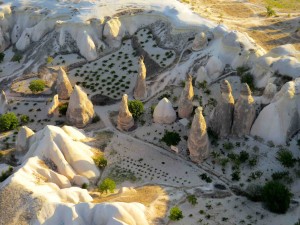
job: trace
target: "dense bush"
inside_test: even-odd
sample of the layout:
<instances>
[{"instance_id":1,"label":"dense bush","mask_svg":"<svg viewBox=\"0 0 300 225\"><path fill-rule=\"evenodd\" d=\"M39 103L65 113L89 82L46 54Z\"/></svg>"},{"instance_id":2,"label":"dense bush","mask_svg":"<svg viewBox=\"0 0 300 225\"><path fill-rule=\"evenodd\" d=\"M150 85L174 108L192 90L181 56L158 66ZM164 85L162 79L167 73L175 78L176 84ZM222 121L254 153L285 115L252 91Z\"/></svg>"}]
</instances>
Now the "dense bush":
<instances>
[{"instance_id":1,"label":"dense bush","mask_svg":"<svg viewBox=\"0 0 300 225\"><path fill-rule=\"evenodd\" d=\"M103 157L105 156L97 156L99 157L95 157L94 160L95 163L99 169L104 169L107 165L107 160Z\"/></svg>"},{"instance_id":2,"label":"dense bush","mask_svg":"<svg viewBox=\"0 0 300 225\"><path fill-rule=\"evenodd\" d=\"M264 202L266 206L271 212L280 213L284 213L288 210L290 203L292 195L288 189L285 185L277 181L268 181L264 186L262 191L262 195Z\"/></svg>"},{"instance_id":3,"label":"dense bush","mask_svg":"<svg viewBox=\"0 0 300 225\"><path fill-rule=\"evenodd\" d=\"M131 100L133 101L129 101L128 104L129 111L131 112L134 119L138 119L144 112L144 106L142 102L138 100Z\"/></svg>"},{"instance_id":4,"label":"dense bush","mask_svg":"<svg viewBox=\"0 0 300 225\"><path fill-rule=\"evenodd\" d=\"M246 197L250 200L255 202L259 202L263 200L262 197L262 193L263 187L260 185L254 184L249 185L246 189Z\"/></svg>"},{"instance_id":5,"label":"dense bush","mask_svg":"<svg viewBox=\"0 0 300 225\"><path fill-rule=\"evenodd\" d=\"M68 103L63 103L65 104L60 105L58 108L59 113L62 115L66 115L66 114L68 107Z\"/></svg>"},{"instance_id":6,"label":"dense bush","mask_svg":"<svg viewBox=\"0 0 300 225\"><path fill-rule=\"evenodd\" d=\"M293 156L292 152L289 152L291 151L285 149L281 149L281 150L277 152L277 157L276 157L279 162L285 167L289 168L294 167L294 165L296 161Z\"/></svg>"},{"instance_id":7,"label":"dense bush","mask_svg":"<svg viewBox=\"0 0 300 225\"><path fill-rule=\"evenodd\" d=\"M169 146L173 145L174 146L178 145L178 144L180 141L181 140L180 136L177 132L165 131L165 133L161 140L161 141L166 143Z\"/></svg>"},{"instance_id":8,"label":"dense bush","mask_svg":"<svg viewBox=\"0 0 300 225\"><path fill-rule=\"evenodd\" d=\"M177 221L183 218L184 217L182 213L182 212L179 207L175 206L176 207L171 208L170 212L169 219L173 221Z\"/></svg>"},{"instance_id":9,"label":"dense bush","mask_svg":"<svg viewBox=\"0 0 300 225\"><path fill-rule=\"evenodd\" d=\"M253 91L255 88L253 75L249 73L245 73L247 74L242 75L241 80L242 83L247 83L250 89Z\"/></svg>"},{"instance_id":10,"label":"dense bush","mask_svg":"<svg viewBox=\"0 0 300 225\"><path fill-rule=\"evenodd\" d=\"M46 86L45 81L38 79L40 80L34 80L30 82L29 88L33 93L37 93L38 92L43 91Z\"/></svg>"},{"instance_id":11,"label":"dense bush","mask_svg":"<svg viewBox=\"0 0 300 225\"><path fill-rule=\"evenodd\" d=\"M2 172L0 176L0 182L2 182L8 178L12 173L13 171L13 167L10 166L8 169L8 170Z\"/></svg>"},{"instance_id":12,"label":"dense bush","mask_svg":"<svg viewBox=\"0 0 300 225\"><path fill-rule=\"evenodd\" d=\"M20 53L16 53L12 58L11 61L15 62L19 62L20 64L20 62L23 57Z\"/></svg>"},{"instance_id":13,"label":"dense bush","mask_svg":"<svg viewBox=\"0 0 300 225\"><path fill-rule=\"evenodd\" d=\"M109 191L111 193L113 193L116 187L116 185L115 181L111 180L113 179L107 178L99 185L99 189L100 193L104 193L103 192L107 193Z\"/></svg>"},{"instance_id":14,"label":"dense bush","mask_svg":"<svg viewBox=\"0 0 300 225\"><path fill-rule=\"evenodd\" d=\"M19 123L17 116L12 112L8 113L7 113L0 116L0 131L6 131L14 129L18 127Z\"/></svg>"},{"instance_id":15,"label":"dense bush","mask_svg":"<svg viewBox=\"0 0 300 225\"><path fill-rule=\"evenodd\" d=\"M274 9L273 10L271 6L267 6L266 8L267 14L268 17L275 16L276 16L276 13Z\"/></svg>"},{"instance_id":16,"label":"dense bush","mask_svg":"<svg viewBox=\"0 0 300 225\"><path fill-rule=\"evenodd\" d=\"M4 59L5 55L2 51L0 54L0 63L2 63Z\"/></svg>"},{"instance_id":17,"label":"dense bush","mask_svg":"<svg viewBox=\"0 0 300 225\"><path fill-rule=\"evenodd\" d=\"M195 205L198 203L197 200L196 196L194 195L188 195L187 198L188 202L194 206Z\"/></svg>"}]
</instances>

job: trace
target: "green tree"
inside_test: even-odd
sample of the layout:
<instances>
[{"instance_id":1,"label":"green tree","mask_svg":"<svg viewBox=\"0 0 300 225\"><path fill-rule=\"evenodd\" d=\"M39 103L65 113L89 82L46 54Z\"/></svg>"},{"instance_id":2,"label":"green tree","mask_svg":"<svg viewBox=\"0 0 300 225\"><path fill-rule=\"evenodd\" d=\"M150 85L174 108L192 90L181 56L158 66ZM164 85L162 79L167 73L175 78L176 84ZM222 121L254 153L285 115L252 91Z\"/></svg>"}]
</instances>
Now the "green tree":
<instances>
[{"instance_id":1,"label":"green tree","mask_svg":"<svg viewBox=\"0 0 300 225\"><path fill-rule=\"evenodd\" d=\"M131 112L134 119L138 119L144 112L144 105L141 101L137 100L131 100L133 101L129 101L128 104L129 111Z\"/></svg>"},{"instance_id":2,"label":"green tree","mask_svg":"<svg viewBox=\"0 0 300 225\"><path fill-rule=\"evenodd\" d=\"M289 168L294 167L294 165L296 161L293 156L292 152L286 149L281 149L281 150L277 152L277 157L276 157L279 162L285 167Z\"/></svg>"},{"instance_id":3,"label":"green tree","mask_svg":"<svg viewBox=\"0 0 300 225\"><path fill-rule=\"evenodd\" d=\"M23 57L20 53L16 53L12 58L11 61L20 63L20 62Z\"/></svg>"},{"instance_id":4,"label":"green tree","mask_svg":"<svg viewBox=\"0 0 300 225\"><path fill-rule=\"evenodd\" d=\"M166 143L169 146L173 145L174 146L178 145L178 144L180 141L181 140L180 136L177 132L165 131L165 133L161 140L161 141Z\"/></svg>"},{"instance_id":5,"label":"green tree","mask_svg":"<svg viewBox=\"0 0 300 225\"><path fill-rule=\"evenodd\" d=\"M196 196L194 195L188 195L187 198L188 202L194 206L195 205L198 203L197 200Z\"/></svg>"},{"instance_id":6,"label":"green tree","mask_svg":"<svg viewBox=\"0 0 300 225\"><path fill-rule=\"evenodd\" d=\"M263 200L266 206L271 212L278 213L284 213L288 210L290 203L292 195L288 189L285 185L277 181L270 181L265 184L263 188L262 193Z\"/></svg>"},{"instance_id":7,"label":"green tree","mask_svg":"<svg viewBox=\"0 0 300 225\"><path fill-rule=\"evenodd\" d=\"M29 88L33 93L37 93L38 92L43 91L46 86L45 81L38 79L39 80L34 80L30 82Z\"/></svg>"},{"instance_id":8,"label":"green tree","mask_svg":"<svg viewBox=\"0 0 300 225\"><path fill-rule=\"evenodd\" d=\"M106 159L102 156L98 156L100 157L96 157L93 159L95 163L99 169L104 169L107 165L107 159Z\"/></svg>"},{"instance_id":9,"label":"green tree","mask_svg":"<svg viewBox=\"0 0 300 225\"><path fill-rule=\"evenodd\" d=\"M0 116L0 131L6 131L11 130L17 128L18 124L19 126L19 121L16 115L14 114L16 113L11 112L9 113L7 113Z\"/></svg>"},{"instance_id":10,"label":"green tree","mask_svg":"<svg viewBox=\"0 0 300 225\"><path fill-rule=\"evenodd\" d=\"M66 114L68 107L68 103L63 103L65 104L60 105L58 108L60 114L62 115L66 115Z\"/></svg>"},{"instance_id":11,"label":"green tree","mask_svg":"<svg viewBox=\"0 0 300 225\"><path fill-rule=\"evenodd\" d=\"M1 52L0 55L0 63L2 63L4 61L5 53Z\"/></svg>"},{"instance_id":12,"label":"green tree","mask_svg":"<svg viewBox=\"0 0 300 225\"><path fill-rule=\"evenodd\" d=\"M176 207L171 208L170 212L169 219L173 221L177 221L183 218L184 217L181 210L178 206L174 206Z\"/></svg>"},{"instance_id":13,"label":"green tree","mask_svg":"<svg viewBox=\"0 0 300 225\"><path fill-rule=\"evenodd\" d=\"M99 189L100 193L104 193L103 192L107 193L109 190L111 194L112 193L113 193L116 187L116 185L115 181L111 180L113 179L107 178L99 185Z\"/></svg>"},{"instance_id":14,"label":"green tree","mask_svg":"<svg viewBox=\"0 0 300 225\"><path fill-rule=\"evenodd\" d=\"M20 123L23 124L27 124L29 121L29 116L27 115L21 115L20 118Z\"/></svg>"}]
</instances>

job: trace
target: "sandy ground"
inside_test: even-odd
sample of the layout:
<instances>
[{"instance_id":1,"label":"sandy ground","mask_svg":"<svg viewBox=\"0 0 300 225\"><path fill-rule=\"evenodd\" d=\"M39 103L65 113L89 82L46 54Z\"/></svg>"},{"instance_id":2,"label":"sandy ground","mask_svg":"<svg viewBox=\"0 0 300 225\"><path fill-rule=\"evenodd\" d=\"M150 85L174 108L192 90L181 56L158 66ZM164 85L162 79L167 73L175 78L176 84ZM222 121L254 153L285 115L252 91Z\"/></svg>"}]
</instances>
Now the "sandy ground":
<instances>
[{"instance_id":1,"label":"sandy ground","mask_svg":"<svg viewBox=\"0 0 300 225\"><path fill-rule=\"evenodd\" d=\"M285 44L293 44L300 51L300 38L296 36L296 31L300 26L300 9L299 11L300 4L293 1L285 1L287 2L291 2L289 6L284 8L274 8L277 14L275 17L266 17L266 3L261 0L238 1L232 0L183 0L188 4L190 4L194 11L198 13L202 16L218 23L224 24L232 29L247 33L252 38L260 45L267 50L269 50L277 46Z\"/></svg>"}]
</instances>

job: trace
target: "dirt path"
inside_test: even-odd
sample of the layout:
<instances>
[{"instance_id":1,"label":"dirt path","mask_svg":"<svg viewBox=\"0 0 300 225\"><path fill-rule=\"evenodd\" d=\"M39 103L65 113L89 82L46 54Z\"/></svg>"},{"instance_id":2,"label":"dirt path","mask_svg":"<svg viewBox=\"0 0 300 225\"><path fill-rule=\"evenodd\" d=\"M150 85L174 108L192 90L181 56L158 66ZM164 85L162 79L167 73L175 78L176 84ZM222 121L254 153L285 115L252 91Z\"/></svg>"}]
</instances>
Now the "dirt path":
<instances>
[{"instance_id":1,"label":"dirt path","mask_svg":"<svg viewBox=\"0 0 300 225\"><path fill-rule=\"evenodd\" d=\"M286 9L275 9L277 16L273 17L268 17L267 18L265 4L260 0L238 1L232 0L183 0L188 4L190 4L193 10L204 17L219 23L222 23L234 30L245 32L267 51L277 46L285 44L293 44L300 51L300 37L297 37L296 30L300 28L300 10L294 10L293 7Z\"/></svg>"}]
</instances>

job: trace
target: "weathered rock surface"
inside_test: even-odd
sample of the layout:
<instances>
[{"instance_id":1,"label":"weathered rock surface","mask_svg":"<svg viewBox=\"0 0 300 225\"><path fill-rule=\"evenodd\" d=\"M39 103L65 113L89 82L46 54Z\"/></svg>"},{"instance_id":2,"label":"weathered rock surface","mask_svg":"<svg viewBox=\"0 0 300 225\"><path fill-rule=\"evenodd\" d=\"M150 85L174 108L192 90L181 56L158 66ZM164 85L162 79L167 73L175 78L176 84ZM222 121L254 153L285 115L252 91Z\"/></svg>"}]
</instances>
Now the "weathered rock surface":
<instances>
[{"instance_id":1,"label":"weathered rock surface","mask_svg":"<svg viewBox=\"0 0 300 225\"><path fill-rule=\"evenodd\" d=\"M69 99L73 91L73 89L68 77L66 73L63 68L60 67L58 72L56 88L59 99L65 100Z\"/></svg>"},{"instance_id":2,"label":"weathered rock surface","mask_svg":"<svg viewBox=\"0 0 300 225\"><path fill-rule=\"evenodd\" d=\"M205 119L203 116L202 111L202 107L198 107L195 111L195 113L192 124L190 132L188 139L187 145L190 153L190 157L192 161L199 163L203 161L205 159L209 157L210 151L210 145L207 133L207 128Z\"/></svg>"},{"instance_id":3,"label":"weathered rock surface","mask_svg":"<svg viewBox=\"0 0 300 225\"><path fill-rule=\"evenodd\" d=\"M189 75L186 81L185 86L181 94L178 105L178 114L180 118L189 118L193 111L193 102L194 92L192 82L192 77L193 76Z\"/></svg>"},{"instance_id":4,"label":"weathered rock surface","mask_svg":"<svg viewBox=\"0 0 300 225\"><path fill-rule=\"evenodd\" d=\"M134 125L134 120L132 115L128 108L128 98L127 94L124 94L122 98L121 104L120 105L118 117L117 122L117 128L122 131L127 131L131 129Z\"/></svg>"},{"instance_id":5,"label":"weathered rock surface","mask_svg":"<svg viewBox=\"0 0 300 225\"><path fill-rule=\"evenodd\" d=\"M3 114L5 114L7 111L9 107L8 108L8 103L5 92L2 90L0 98L0 115Z\"/></svg>"},{"instance_id":6,"label":"weathered rock surface","mask_svg":"<svg viewBox=\"0 0 300 225\"><path fill-rule=\"evenodd\" d=\"M210 81L210 79L207 74L207 71L205 67L201 66L198 70L197 72L196 79L196 84L197 82Z\"/></svg>"},{"instance_id":7,"label":"weathered rock surface","mask_svg":"<svg viewBox=\"0 0 300 225\"><path fill-rule=\"evenodd\" d=\"M71 95L66 115L67 121L70 124L79 128L82 128L89 124L92 120L95 115L95 114L92 102L89 100L87 95L79 86L75 85L73 92Z\"/></svg>"},{"instance_id":8,"label":"weathered rock surface","mask_svg":"<svg viewBox=\"0 0 300 225\"><path fill-rule=\"evenodd\" d=\"M138 100L145 100L147 97L146 77L146 73L147 73L145 65L143 59L143 57L140 57L139 62L139 66L137 79L134 91L134 98Z\"/></svg>"},{"instance_id":9,"label":"weathered rock surface","mask_svg":"<svg viewBox=\"0 0 300 225\"><path fill-rule=\"evenodd\" d=\"M154 109L153 118L155 123L166 124L170 124L176 121L176 113L174 109L173 108L172 104L167 98L163 98Z\"/></svg>"},{"instance_id":10,"label":"weathered rock surface","mask_svg":"<svg viewBox=\"0 0 300 225\"><path fill-rule=\"evenodd\" d=\"M265 88L264 92L261 98L261 104L266 105L270 103L275 95L277 91L277 89L276 85L272 83L268 83L268 84Z\"/></svg>"},{"instance_id":11,"label":"weathered rock surface","mask_svg":"<svg viewBox=\"0 0 300 225\"><path fill-rule=\"evenodd\" d=\"M54 96L52 101L49 106L48 111L48 116L51 117L57 108L58 108L59 104L58 94Z\"/></svg>"},{"instance_id":12,"label":"weathered rock surface","mask_svg":"<svg viewBox=\"0 0 300 225\"><path fill-rule=\"evenodd\" d=\"M214 80L218 78L223 72L225 66L221 60L214 56L210 57L205 68L206 68L208 76L211 80Z\"/></svg>"},{"instance_id":13,"label":"weathered rock surface","mask_svg":"<svg viewBox=\"0 0 300 225\"><path fill-rule=\"evenodd\" d=\"M300 80L298 77L295 81L291 81L286 83L276 95L275 95L270 104L263 108L259 115L255 121L251 129L251 135L256 136L262 137L266 141L271 141L277 145L281 144L285 144L287 140L297 133L300 129Z\"/></svg>"},{"instance_id":14,"label":"weathered rock surface","mask_svg":"<svg viewBox=\"0 0 300 225\"><path fill-rule=\"evenodd\" d=\"M255 102L251 94L251 91L249 87L246 83L243 83L241 87L240 97L239 98L234 107L234 116L232 130L232 134L241 137L241 136L250 134L250 130L253 124L256 115Z\"/></svg>"},{"instance_id":15,"label":"weathered rock surface","mask_svg":"<svg viewBox=\"0 0 300 225\"><path fill-rule=\"evenodd\" d=\"M195 36L194 42L193 40L192 50L197 51L198 51L206 47L208 43L208 40L206 34L203 32L199 33Z\"/></svg>"},{"instance_id":16,"label":"weathered rock surface","mask_svg":"<svg viewBox=\"0 0 300 225\"><path fill-rule=\"evenodd\" d=\"M113 17L115 18L112 18L107 22L106 23L103 30L103 34L106 38L106 40L111 47L119 47L121 44L122 38L124 37L126 29L122 26L121 22L118 17Z\"/></svg>"},{"instance_id":17,"label":"weathered rock surface","mask_svg":"<svg viewBox=\"0 0 300 225\"><path fill-rule=\"evenodd\" d=\"M216 107L212 112L210 119L209 125L213 131L221 137L226 137L231 134L231 129L233 117L234 105L234 99L232 95L232 91L230 83L226 80L223 80L220 85L221 93L221 97Z\"/></svg>"},{"instance_id":18,"label":"weathered rock surface","mask_svg":"<svg viewBox=\"0 0 300 225\"><path fill-rule=\"evenodd\" d=\"M57 79L57 74L58 76L57 72L55 72L51 70L45 66L41 66L38 70L38 77L44 81L45 81L45 82L48 87L52 87L52 86Z\"/></svg>"},{"instance_id":19,"label":"weathered rock surface","mask_svg":"<svg viewBox=\"0 0 300 225\"><path fill-rule=\"evenodd\" d=\"M20 152L25 151L27 151L29 146L29 138L33 135L35 134L31 129L26 126L22 126L19 131L17 136L16 145L16 150Z\"/></svg>"}]
</instances>

